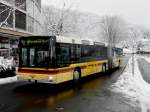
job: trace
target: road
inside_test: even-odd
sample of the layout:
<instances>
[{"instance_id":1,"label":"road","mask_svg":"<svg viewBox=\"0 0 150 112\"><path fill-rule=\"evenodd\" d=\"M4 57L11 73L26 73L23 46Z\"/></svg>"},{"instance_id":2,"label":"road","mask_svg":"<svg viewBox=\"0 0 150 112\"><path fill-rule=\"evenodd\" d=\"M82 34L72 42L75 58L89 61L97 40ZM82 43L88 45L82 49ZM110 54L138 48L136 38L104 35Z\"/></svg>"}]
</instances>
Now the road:
<instances>
[{"instance_id":1,"label":"road","mask_svg":"<svg viewBox=\"0 0 150 112\"><path fill-rule=\"evenodd\" d=\"M101 76L97 77L89 78L84 79L80 85L75 85L69 82L64 84L54 86L47 84L30 84L26 82L16 82L11 84L1 85L0 88L0 112L141 112L140 108L131 106L128 100L123 96L124 95L119 93L115 93L111 91L110 87L113 83L117 81L118 78L121 74L124 68L127 63L128 58L124 58L124 60L122 64L122 67L118 70L112 72L114 73L96 74Z\"/></svg>"},{"instance_id":2,"label":"road","mask_svg":"<svg viewBox=\"0 0 150 112\"><path fill-rule=\"evenodd\" d=\"M145 59L141 58L142 59L138 59L139 67L140 70L142 74L143 78L146 82L150 83L150 74L149 76L150 70L149 72L150 67L150 63L148 63Z\"/></svg>"}]
</instances>

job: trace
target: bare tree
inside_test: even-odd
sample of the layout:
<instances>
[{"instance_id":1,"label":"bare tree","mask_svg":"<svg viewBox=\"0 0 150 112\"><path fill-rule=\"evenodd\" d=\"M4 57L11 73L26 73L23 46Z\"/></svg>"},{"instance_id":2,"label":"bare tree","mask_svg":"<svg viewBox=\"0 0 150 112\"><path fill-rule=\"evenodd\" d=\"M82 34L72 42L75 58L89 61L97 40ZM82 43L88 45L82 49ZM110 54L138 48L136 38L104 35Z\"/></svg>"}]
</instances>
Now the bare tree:
<instances>
[{"instance_id":1,"label":"bare tree","mask_svg":"<svg viewBox=\"0 0 150 112\"><path fill-rule=\"evenodd\" d=\"M72 24L76 22L74 21L68 21L71 20L74 18L75 21L75 16L73 16L73 14L71 12L72 5L68 6L67 5L66 0L65 2L64 0L63 5L61 9L55 9L57 8L50 6L52 7L44 7L43 9L44 21L43 19L44 23L43 21L43 27L46 33L50 35L60 35L66 33L71 30L73 30L72 26L76 24Z\"/></svg>"},{"instance_id":2,"label":"bare tree","mask_svg":"<svg viewBox=\"0 0 150 112\"><path fill-rule=\"evenodd\" d=\"M125 37L126 33L125 30L126 32L125 27L125 23L121 18L114 16L105 16L103 17L102 18L100 24L103 36L108 44L108 54L109 64L109 68L112 68L112 48L116 46L116 44L117 44Z\"/></svg>"},{"instance_id":3,"label":"bare tree","mask_svg":"<svg viewBox=\"0 0 150 112\"><path fill-rule=\"evenodd\" d=\"M101 34L102 32L103 36L108 44L112 44L113 48L114 47L121 41L125 39L123 38L126 37L128 31L127 30L126 24L124 20L116 16L106 16L102 17L102 18L100 22L101 30Z\"/></svg>"},{"instance_id":4,"label":"bare tree","mask_svg":"<svg viewBox=\"0 0 150 112\"><path fill-rule=\"evenodd\" d=\"M2 3L0 3L0 27L13 27L13 21L15 21L15 18L13 14L14 14L15 10L13 7L15 7L13 5L17 6L19 8L24 10L26 8L26 4L25 0L7 0L9 1L5 0L3 1L11 2L9 3L13 6L8 6Z\"/></svg>"},{"instance_id":5,"label":"bare tree","mask_svg":"<svg viewBox=\"0 0 150 112\"><path fill-rule=\"evenodd\" d=\"M12 16L12 14L13 8L7 6L3 4L0 4L0 27L7 26L9 26L9 22L7 21L11 18L9 17Z\"/></svg>"}]
</instances>

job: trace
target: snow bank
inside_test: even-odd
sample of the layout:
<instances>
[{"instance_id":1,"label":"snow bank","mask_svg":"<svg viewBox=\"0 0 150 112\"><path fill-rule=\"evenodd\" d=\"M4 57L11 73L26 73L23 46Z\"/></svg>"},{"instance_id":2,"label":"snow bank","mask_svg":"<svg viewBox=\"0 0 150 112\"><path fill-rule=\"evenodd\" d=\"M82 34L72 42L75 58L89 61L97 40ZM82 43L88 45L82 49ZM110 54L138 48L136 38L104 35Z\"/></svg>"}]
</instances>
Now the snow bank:
<instances>
[{"instance_id":1,"label":"snow bank","mask_svg":"<svg viewBox=\"0 0 150 112\"><path fill-rule=\"evenodd\" d=\"M135 66L134 67L134 74L132 74L132 58L130 58L128 64L125 69L125 70L122 75L121 75L117 81L117 82L112 85L112 91L117 92L121 92L119 93L125 94L123 95L132 101L137 102L137 101L140 102L141 106L141 108L142 112L147 112L148 109L150 109L150 84L149 84L146 82L144 80L142 76L138 67L138 64L137 59L141 57L135 56L134 61Z\"/></svg>"},{"instance_id":2,"label":"snow bank","mask_svg":"<svg viewBox=\"0 0 150 112\"><path fill-rule=\"evenodd\" d=\"M5 59L3 58L5 57L0 57L0 65L7 69L10 68L8 69L13 69L11 68L15 66L15 63L13 57L9 57Z\"/></svg>"},{"instance_id":3,"label":"snow bank","mask_svg":"<svg viewBox=\"0 0 150 112\"><path fill-rule=\"evenodd\" d=\"M15 82L17 81L17 76L13 76L15 77L2 78L0 80L0 84L3 84Z\"/></svg>"}]
</instances>

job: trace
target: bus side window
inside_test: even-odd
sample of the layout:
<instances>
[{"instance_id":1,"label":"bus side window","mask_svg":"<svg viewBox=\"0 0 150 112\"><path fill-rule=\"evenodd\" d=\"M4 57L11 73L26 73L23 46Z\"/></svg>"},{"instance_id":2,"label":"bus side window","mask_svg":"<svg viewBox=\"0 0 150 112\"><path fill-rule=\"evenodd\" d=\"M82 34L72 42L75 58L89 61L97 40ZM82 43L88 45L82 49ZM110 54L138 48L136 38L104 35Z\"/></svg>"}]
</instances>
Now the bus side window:
<instances>
[{"instance_id":1,"label":"bus side window","mask_svg":"<svg viewBox=\"0 0 150 112\"><path fill-rule=\"evenodd\" d=\"M69 53L70 55L69 50L69 48L67 47L62 47L61 50L61 59L63 62L64 63L69 63L70 58Z\"/></svg>"},{"instance_id":2,"label":"bus side window","mask_svg":"<svg viewBox=\"0 0 150 112\"><path fill-rule=\"evenodd\" d=\"M70 58L70 51L69 46L60 46L58 45L56 49L57 63L57 64L59 67L66 66L66 64L69 64Z\"/></svg>"},{"instance_id":3,"label":"bus side window","mask_svg":"<svg viewBox=\"0 0 150 112\"><path fill-rule=\"evenodd\" d=\"M78 44L76 47L76 57L77 61L80 61L81 55L81 48Z\"/></svg>"},{"instance_id":4,"label":"bus side window","mask_svg":"<svg viewBox=\"0 0 150 112\"><path fill-rule=\"evenodd\" d=\"M21 59L21 65L26 66L27 64L27 48L22 48L21 53L22 51L21 56L22 56Z\"/></svg>"}]
</instances>

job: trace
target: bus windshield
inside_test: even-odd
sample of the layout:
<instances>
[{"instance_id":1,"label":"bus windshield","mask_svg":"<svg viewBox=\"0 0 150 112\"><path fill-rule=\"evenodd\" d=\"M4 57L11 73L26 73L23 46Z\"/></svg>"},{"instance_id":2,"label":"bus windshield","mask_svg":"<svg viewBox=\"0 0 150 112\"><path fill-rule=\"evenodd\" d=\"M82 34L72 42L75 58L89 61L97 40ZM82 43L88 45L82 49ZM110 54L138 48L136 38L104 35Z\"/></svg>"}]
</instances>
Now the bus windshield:
<instances>
[{"instance_id":1,"label":"bus windshield","mask_svg":"<svg viewBox=\"0 0 150 112\"><path fill-rule=\"evenodd\" d=\"M48 37L36 36L32 36L30 37L24 37L20 38L19 43L20 52L19 55L19 66L24 67L52 67L54 66L53 62L55 62L52 60L55 60L55 37Z\"/></svg>"},{"instance_id":2,"label":"bus windshield","mask_svg":"<svg viewBox=\"0 0 150 112\"><path fill-rule=\"evenodd\" d=\"M35 67L33 66L38 67L48 67L49 65L49 60L50 62L49 57L49 53L48 49L43 49L45 48L41 49L43 48L21 48L21 53L22 51L21 56L21 61L22 61L21 65L24 66L31 66Z\"/></svg>"}]
</instances>

